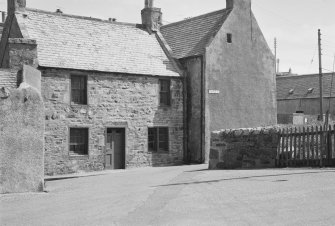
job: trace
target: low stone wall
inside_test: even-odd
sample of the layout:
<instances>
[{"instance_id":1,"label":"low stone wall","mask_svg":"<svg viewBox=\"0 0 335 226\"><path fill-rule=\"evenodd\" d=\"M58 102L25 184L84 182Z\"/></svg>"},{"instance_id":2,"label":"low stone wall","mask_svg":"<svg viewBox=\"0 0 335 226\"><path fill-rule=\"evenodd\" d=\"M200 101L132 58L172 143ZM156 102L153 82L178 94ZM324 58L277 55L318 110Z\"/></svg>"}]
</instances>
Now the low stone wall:
<instances>
[{"instance_id":1,"label":"low stone wall","mask_svg":"<svg viewBox=\"0 0 335 226\"><path fill-rule=\"evenodd\" d=\"M5 95L0 96L0 194L7 193L34 192L43 191L44 185L44 105L40 92L28 76L24 77L23 82L18 89L12 89ZM31 68L26 68L30 76L34 76L37 80L41 76L39 72Z\"/></svg>"},{"instance_id":2,"label":"low stone wall","mask_svg":"<svg viewBox=\"0 0 335 226\"><path fill-rule=\"evenodd\" d=\"M273 127L269 128L242 129L234 130L225 130L213 132L211 134L211 145L210 154L209 169L238 169L261 168L271 168L275 167L275 161L277 153L277 147L279 143L279 137L278 130Z\"/></svg>"}]
</instances>

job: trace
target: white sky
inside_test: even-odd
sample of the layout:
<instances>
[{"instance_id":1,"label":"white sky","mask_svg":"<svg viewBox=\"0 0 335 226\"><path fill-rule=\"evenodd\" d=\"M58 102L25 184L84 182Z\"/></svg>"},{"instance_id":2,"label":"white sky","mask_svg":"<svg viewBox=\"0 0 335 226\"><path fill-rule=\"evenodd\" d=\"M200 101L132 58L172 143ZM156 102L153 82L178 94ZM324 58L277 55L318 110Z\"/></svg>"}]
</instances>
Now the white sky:
<instances>
[{"instance_id":1,"label":"white sky","mask_svg":"<svg viewBox=\"0 0 335 226\"><path fill-rule=\"evenodd\" d=\"M272 50L275 36L278 41L278 58L280 58L280 71L287 71L291 67L294 73L304 74L309 73L318 73L317 36L317 31L320 27L322 33L323 55L323 64L324 72L332 71L335 52L335 0L252 0L254 14ZM77 15L90 16L104 19L113 18L117 18L117 21L123 22L140 23L140 11L144 6L144 0L27 0L27 7L53 11L60 7L64 13ZM163 13L163 22L166 23L178 21L186 18L225 8L226 0L155 0L155 6L161 8ZM7 0L0 0L0 10L6 10Z\"/></svg>"}]
</instances>

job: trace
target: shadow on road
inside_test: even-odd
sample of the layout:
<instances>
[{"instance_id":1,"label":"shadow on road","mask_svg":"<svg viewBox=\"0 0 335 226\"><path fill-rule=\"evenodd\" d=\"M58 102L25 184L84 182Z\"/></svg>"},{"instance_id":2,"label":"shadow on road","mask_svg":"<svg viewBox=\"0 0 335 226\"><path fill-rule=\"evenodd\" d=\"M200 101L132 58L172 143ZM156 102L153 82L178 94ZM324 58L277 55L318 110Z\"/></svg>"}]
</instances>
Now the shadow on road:
<instances>
[{"instance_id":1,"label":"shadow on road","mask_svg":"<svg viewBox=\"0 0 335 226\"><path fill-rule=\"evenodd\" d=\"M154 186L152 187L158 187L177 186L188 185L199 184L212 183L216 183L224 181L243 180L247 179L260 178L273 177L286 176L299 175L316 174L331 173L335 173L335 170L326 170L328 171L310 172L292 173L286 173L270 175L264 175L252 176L240 177L221 179L215 180L199 181L180 183L175 183L162 185ZM203 170L198 170L201 171L205 171ZM280 181L276 181L274 182L278 182Z\"/></svg>"}]
</instances>

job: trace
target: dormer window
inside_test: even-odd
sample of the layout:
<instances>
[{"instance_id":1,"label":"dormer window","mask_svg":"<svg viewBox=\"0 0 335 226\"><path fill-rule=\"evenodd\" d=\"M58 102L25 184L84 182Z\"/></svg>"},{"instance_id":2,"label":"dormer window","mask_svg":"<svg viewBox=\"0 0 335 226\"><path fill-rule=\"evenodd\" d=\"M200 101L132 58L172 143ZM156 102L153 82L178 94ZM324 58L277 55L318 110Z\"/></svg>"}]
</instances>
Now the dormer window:
<instances>
[{"instance_id":1,"label":"dormer window","mask_svg":"<svg viewBox=\"0 0 335 226\"><path fill-rule=\"evenodd\" d=\"M232 34L231 33L227 33L227 43L232 43Z\"/></svg>"}]
</instances>

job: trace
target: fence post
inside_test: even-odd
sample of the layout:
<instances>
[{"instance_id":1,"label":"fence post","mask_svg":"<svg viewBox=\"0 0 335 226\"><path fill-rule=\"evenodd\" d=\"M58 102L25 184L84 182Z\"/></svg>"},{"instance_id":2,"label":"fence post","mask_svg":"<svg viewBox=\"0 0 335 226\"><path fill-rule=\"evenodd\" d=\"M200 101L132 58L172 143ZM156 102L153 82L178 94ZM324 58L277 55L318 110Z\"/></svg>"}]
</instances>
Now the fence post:
<instances>
[{"instance_id":1,"label":"fence post","mask_svg":"<svg viewBox=\"0 0 335 226\"><path fill-rule=\"evenodd\" d=\"M315 152L314 154L315 150L315 142L314 138L315 140L314 131L314 126L312 126L311 129L311 150L312 154L311 152L312 156L311 155L312 162L313 167L315 164Z\"/></svg>"},{"instance_id":2,"label":"fence post","mask_svg":"<svg viewBox=\"0 0 335 226\"><path fill-rule=\"evenodd\" d=\"M324 141L323 136L324 138L323 133L323 126L320 126L320 166L322 169L323 165L323 151Z\"/></svg>"}]
</instances>

